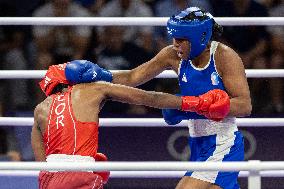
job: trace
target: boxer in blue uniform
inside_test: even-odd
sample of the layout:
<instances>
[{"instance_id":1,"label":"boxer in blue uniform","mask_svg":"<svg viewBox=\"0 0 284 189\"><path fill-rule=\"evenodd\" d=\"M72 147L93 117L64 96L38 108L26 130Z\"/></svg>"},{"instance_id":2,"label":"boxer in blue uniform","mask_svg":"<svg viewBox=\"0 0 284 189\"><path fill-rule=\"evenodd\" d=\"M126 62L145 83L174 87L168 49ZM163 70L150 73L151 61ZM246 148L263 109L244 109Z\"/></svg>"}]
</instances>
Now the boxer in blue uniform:
<instances>
[{"instance_id":1,"label":"boxer in blue uniform","mask_svg":"<svg viewBox=\"0 0 284 189\"><path fill-rule=\"evenodd\" d=\"M164 48L153 58L149 61L131 70L117 72L113 74L109 71L101 68L97 65L87 61L71 61L65 71L67 79L73 83L89 82L101 80L132 86L136 86L144 83L150 80L163 71L170 68L177 73L181 92L181 96L187 96L184 102L182 110L190 110L188 111L182 111L170 109L163 110L163 115L166 122L171 125L177 124L183 120L188 120L189 136L189 145L191 149L191 154L190 161L216 162L229 161L242 161L244 158L244 147L243 138L237 127L235 121L235 117L241 117L249 115L252 109L249 89L242 60L234 50L227 46L219 42L214 39L222 33L221 26L217 24L211 14L203 11L196 7L190 7L169 19L167 23L168 34L173 38L173 44ZM191 188L206 189L238 189L239 187L237 180L238 172L224 172L188 171L176 186L176 189L187 189Z\"/></svg>"}]
</instances>

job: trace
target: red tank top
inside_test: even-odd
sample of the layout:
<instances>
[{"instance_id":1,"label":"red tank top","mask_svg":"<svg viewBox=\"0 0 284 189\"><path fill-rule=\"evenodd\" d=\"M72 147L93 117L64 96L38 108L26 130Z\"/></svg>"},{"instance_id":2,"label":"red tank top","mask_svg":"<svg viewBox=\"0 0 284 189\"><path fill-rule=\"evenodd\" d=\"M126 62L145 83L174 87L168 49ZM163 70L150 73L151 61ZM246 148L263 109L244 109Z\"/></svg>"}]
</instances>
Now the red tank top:
<instances>
[{"instance_id":1,"label":"red tank top","mask_svg":"<svg viewBox=\"0 0 284 189\"><path fill-rule=\"evenodd\" d=\"M51 154L59 154L76 155L89 156L93 157L97 153L98 143L98 124L95 122L81 122L76 119L73 113L71 101L71 95L72 87L68 91L62 94L56 94L52 95L52 104L49 113L48 124L46 130L44 134L45 152L47 156Z\"/></svg>"}]
</instances>

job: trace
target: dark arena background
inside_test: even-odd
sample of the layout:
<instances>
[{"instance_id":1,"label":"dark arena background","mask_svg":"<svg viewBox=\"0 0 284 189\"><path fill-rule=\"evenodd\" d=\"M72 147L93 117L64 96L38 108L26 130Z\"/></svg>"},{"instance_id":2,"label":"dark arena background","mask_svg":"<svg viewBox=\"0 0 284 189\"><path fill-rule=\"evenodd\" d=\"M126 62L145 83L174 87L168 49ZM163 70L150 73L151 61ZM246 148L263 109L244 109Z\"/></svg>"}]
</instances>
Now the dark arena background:
<instances>
[{"instance_id":1,"label":"dark arena background","mask_svg":"<svg viewBox=\"0 0 284 189\"><path fill-rule=\"evenodd\" d=\"M272 118L268 124L258 123L250 126L244 125L238 127L244 136L245 148L245 160L278 161L282 166L284 159L284 142L283 138L284 128L284 92L283 88L284 66L284 0L278 0L19 0L0 0L0 162L34 162L35 160L31 146L31 134L32 124L25 125L16 123L16 119L27 118L33 118L34 109L45 97L39 87L38 83L50 65L58 64L77 59L84 59L89 60L108 70L130 70L153 58L164 46L172 44L172 40L168 37L166 27L166 20L178 11L191 6L197 6L211 13L223 27L223 35L217 40L234 49L242 59L247 74L253 110L248 119ZM183 126L153 126L149 125L140 126L100 126L99 131L99 151L107 155L110 161L146 161L172 161L176 162L187 161L190 156L190 150L188 146L188 128ZM104 189L174 189L183 174L172 178L149 178L150 171L145 178L110 178ZM137 118L137 124L141 119L154 118L163 119L161 110L146 107L107 101L100 114L100 118ZM38 171L22 171L17 174L0 170L0 189L38 189ZM136 87L150 91L168 92L175 95L180 92L176 75L172 73L175 77L163 76ZM261 177L261 189L284 189L283 173L277 176ZM73 20L71 25L66 24L66 20L58 20L53 24L43 26L32 19L40 17L51 17L56 19L70 17L78 17L82 20ZM107 24L103 24L97 20L87 23L87 19L108 18L106 17L143 18L142 20L120 22L114 19L108 19ZM256 189L248 186L248 177L239 177L240 188ZM15 124L6 124L3 120L7 117L15 118ZM51 22L42 18L39 22L46 23ZM75 25L79 22L86 23L81 25ZM157 23L152 20L160 18Z\"/></svg>"}]
</instances>

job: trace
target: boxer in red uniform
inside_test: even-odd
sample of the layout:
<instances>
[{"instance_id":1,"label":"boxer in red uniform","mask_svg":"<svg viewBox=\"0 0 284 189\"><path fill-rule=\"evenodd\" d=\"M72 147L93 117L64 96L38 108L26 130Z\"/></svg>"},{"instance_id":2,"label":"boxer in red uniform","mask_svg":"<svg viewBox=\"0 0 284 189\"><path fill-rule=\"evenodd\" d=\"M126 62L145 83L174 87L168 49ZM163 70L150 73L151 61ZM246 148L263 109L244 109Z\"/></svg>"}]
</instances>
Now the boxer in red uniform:
<instances>
[{"instance_id":1,"label":"boxer in red uniform","mask_svg":"<svg viewBox=\"0 0 284 189\"><path fill-rule=\"evenodd\" d=\"M187 97L180 97L164 93L145 91L138 89L121 85L104 82L91 83L72 85L67 81L64 72L67 63L50 66L43 80L40 82L40 86L47 98L36 107L34 111L34 123L31 140L36 160L50 162L54 161L58 162L107 161L106 156L97 152L98 146L98 123L99 119L98 115L105 99L111 99L117 101L160 108L181 109L185 111L199 111L199 107L202 107L202 113L211 114L210 103L208 107L200 106L202 103L202 97L199 104L197 98ZM41 171L39 178L39 189L79 189L103 188L103 184L107 183L109 172L51 172ZM226 108L220 108L225 117L228 113L227 103L225 107L222 101L211 100L212 105ZM229 99L225 92L219 91L225 94L224 98ZM219 114L217 119L222 119Z\"/></svg>"},{"instance_id":2,"label":"boxer in red uniform","mask_svg":"<svg viewBox=\"0 0 284 189\"><path fill-rule=\"evenodd\" d=\"M68 83L65 78L64 71L66 63L55 66L51 66L44 79L40 82L40 86L48 97L48 98L37 106L35 110L35 122L32 131L32 144L35 155L36 161L62 161L66 162L79 161L106 161L107 157L103 154L97 153L98 143L98 121L88 120L84 122L79 121L85 119L80 113L77 118L76 110L72 111L71 102L77 110L78 102L70 100L71 93L68 90L64 93L60 93L60 87L68 86ZM86 188L103 188L103 184L107 183L109 172L54 172L41 171L39 177L39 189L60 189L64 188L69 189Z\"/></svg>"}]
</instances>

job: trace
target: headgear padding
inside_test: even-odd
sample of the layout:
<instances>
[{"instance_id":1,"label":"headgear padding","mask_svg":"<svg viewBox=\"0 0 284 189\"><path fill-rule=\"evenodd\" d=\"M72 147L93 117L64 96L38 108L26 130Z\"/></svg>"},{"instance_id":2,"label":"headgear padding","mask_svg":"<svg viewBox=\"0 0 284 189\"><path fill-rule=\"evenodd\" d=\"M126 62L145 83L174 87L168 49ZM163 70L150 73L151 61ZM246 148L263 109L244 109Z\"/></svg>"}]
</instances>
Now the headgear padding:
<instances>
[{"instance_id":1,"label":"headgear padding","mask_svg":"<svg viewBox=\"0 0 284 189\"><path fill-rule=\"evenodd\" d=\"M172 16L167 23L167 30L169 35L174 38L178 38L187 39L191 44L191 48L189 56L191 60L200 55L205 49L212 35L212 31L214 23L213 16L209 13L202 12L200 8L195 7L190 7L176 15Z\"/></svg>"},{"instance_id":2,"label":"headgear padding","mask_svg":"<svg viewBox=\"0 0 284 189\"><path fill-rule=\"evenodd\" d=\"M53 89L59 84L69 84L69 83L65 76L65 71L66 63L63 64L53 65L49 67L45 76L39 83L40 87L44 93L48 96L52 93Z\"/></svg>"}]
</instances>

